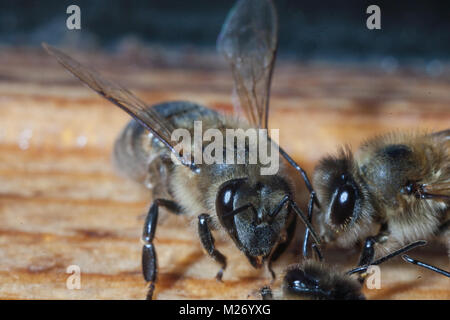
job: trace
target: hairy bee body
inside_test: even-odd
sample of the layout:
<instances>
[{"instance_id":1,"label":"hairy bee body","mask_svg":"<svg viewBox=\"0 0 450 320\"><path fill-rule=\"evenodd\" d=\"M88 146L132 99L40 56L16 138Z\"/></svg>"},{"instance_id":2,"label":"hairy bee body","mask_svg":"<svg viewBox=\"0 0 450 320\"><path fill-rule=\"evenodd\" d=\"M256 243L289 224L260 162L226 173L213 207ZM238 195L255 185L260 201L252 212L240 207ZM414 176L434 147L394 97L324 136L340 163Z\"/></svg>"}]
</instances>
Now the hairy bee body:
<instances>
[{"instance_id":1,"label":"hairy bee body","mask_svg":"<svg viewBox=\"0 0 450 320\"><path fill-rule=\"evenodd\" d=\"M450 277L450 273L434 266L412 258L405 254L407 252L413 249L426 244L425 240L421 240L410 243L403 247L391 252L375 261L373 255L367 256L364 248L361 254L369 258L364 264L347 271L339 270L339 267L322 262L322 256L317 249L319 261L314 258L308 259L305 250L303 255L304 259L301 264L293 264L288 266L285 271L282 280L281 290L273 290L268 286L261 288L260 292L262 299L267 300L277 299L288 300L365 300L366 298L363 293L363 287L365 276L374 273L368 269L379 265L391 259L401 255L403 260L409 263L420 266L444 276ZM351 277L355 274L360 274L359 279ZM373 238L366 241L373 242ZM305 246L307 241L305 236Z\"/></svg>"},{"instance_id":2,"label":"hairy bee body","mask_svg":"<svg viewBox=\"0 0 450 320\"><path fill-rule=\"evenodd\" d=\"M174 169L173 163L170 158L171 153L162 142L147 130L134 119L131 119L122 131L116 140L113 155L113 161L116 167L122 174L131 179L143 184L147 187L152 190L154 198L164 195L173 197L173 192L170 187L169 182L169 176L172 176ZM184 128L193 134L194 121L202 121L203 125L211 124L218 126L227 119L214 111L196 104L187 102L170 102L164 103L151 107L169 123L176 128Z\"/></svg>"},{"instance_id":3,"label":"hairy bee body","mask_svg":"<svg viewBox=\"0 0 450 320\"><path fill-rule=\"evenodd\" d=\"M249 164L249 158L245 156L245 164L229 164L225 163L199 164L199 175L183 165L177 165L172 161L170 151L135 120L131 120L126 126L116 140L113 157L116 165L122 173L152 189L154 199L161 198L174 200L182 209L182 213L188 217L194 218L203 212L211 215L211 225L213 230L221 231L221 237L225 235L226 228L219 228L220 224L216 211L216 198L221 185L230 180L242 178L248 179L248 184L252 186L249 193L244 196L246 202L250 202L257 208L259 216L266 217L276 206L286 194L292 195L294 187L286 174L282 162L276 175L264 176L260 174L261 166L259 162L255 164ZM213 128L219 130L226 136L225 129L241 129L246 130L251 127L245 122L236 118L228 117L205 107L187 102L170 102L151 107L175 127L186 129L194 137L194 121L201 121L203 131ZM239 224L240 219L236 219L237 229L238 247L242 247L242 242L250 242L246 245L251 256L266 256L273 247L275 239L270 240L266 237L278 237L286 232L285 225L294 223L295 218L291 213L283 210L278 219L274 220L270 226L262 225L251 230L243 224ZM203 148L207 145L208 141L203 141ZM231 151L238 156L236 150Z\"/></svg>"},{"instance_id":4,"label":"hairy bee body","mask_svg":"<svg viewBox=\"0 0 450 320\"><path fill-rule=\"evenodd\" d=\"M282 276L283 282L280 290L274 290L272 299L279 300L365 300L365 296L362 292L362 284L356 279L346 274L341 270L318 261L312 259L308 259L300 264L289 265Z\"/></svg>"},{"instance_id":5,"label":"hairy bee body","mask_svg":"<svg viewBox=\"0 0 450 320\"><path fill-rule=\"evenodd\" d=\"M322 160L316 169L314 180L319 199L326 209L317 216L325 241L334 241L343 246L348 246L377 232L380 225L384 225L382 241L385 249L389 246L432 237L449 220L450 148L447 130L436 134L410 133L393 133L373 138L364 143L354 155L348 150L342 150L338 157L328 157ZM339 197L343 200L351 199L347 208L344 201L337 202Z\"/></svg>"},{"instance_id":6,"label":"hairy bee body","mask_svg":"<svg viewBox=\"0 0 450 320\"><path fill-rule=\"evenodd\" d=\"M393 237L402 244L419 239L428 238L438 231L439 226L449 219L449 212L450 200L442 201L437 201L433 199L423 199L409 195L405 188L409 183L414 182L427 186L432 185L442 185L450 182L450 148L445 148L439 139L432 135L416 134L392 134L387 136L376 138L363 145L356 156L359 160L359 166L362 174L365 178L369 191L379 200L383 210L380 211L380 220L389 222L389 229Z\"/></svg>"},{"instance_id":7,"label":"hairy bee body","mask_svg":"<svg viewBox=\"0 0 450 320\"><path fill-rule=\"evenodd\" d=\"M148 299L152 298L157 278L157 255L153 241L155 236L160 206L176 214L183 214L189 218L197 217L197 229L200 241L207 254L220 264L221 268L216 276L220 281L228 260L216 247L212 230L218 230L222 236L227 235L255 268L260 268L266 261L270 273L276 277L270 265L286 248L294 234L297 216L305 223L316 243L321 243L309 220L303 213L294 199L294 187L285 171L281 158L285 159L302 177L313 199L314 194L306 172L283 150L267 135L271 77L275 61L277 45L277 18L274 5L271 0L239 0L227 17L218 38L217 48L230 64L239 101L235 107L245 115L246 121L223 116L216 112L189 102L169 102L150 107L131 92L120 85L107 79L59 50L43 44L44 48L73 74L89 87L133 117L117 139L114 150L114 161L119 170L127 176L152 188L154 197L145 220L143 232L142 267L144 279L149 283ZM232 133L230 142L228 133L231 128Z\"/></svg>"}]
</instances>

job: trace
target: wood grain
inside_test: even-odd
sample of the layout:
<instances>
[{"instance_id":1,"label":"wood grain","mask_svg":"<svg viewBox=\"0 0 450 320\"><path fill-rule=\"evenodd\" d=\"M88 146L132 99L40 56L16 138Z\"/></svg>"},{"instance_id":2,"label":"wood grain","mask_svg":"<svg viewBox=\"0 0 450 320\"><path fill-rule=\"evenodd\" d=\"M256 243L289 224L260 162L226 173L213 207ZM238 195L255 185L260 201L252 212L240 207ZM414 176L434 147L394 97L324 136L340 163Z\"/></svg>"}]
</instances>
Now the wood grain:
<instances>
[{"instance_id":1,"label":"wood grain","mask_svg":"<svg viewBox=\"0 0 450 320\"><path fill-rule=\"evenodd\" d=\"M116 175L110 163L111 150L115 137L129 119L127 115L83 86L40 49L2 49L0 59L0 299L144 299L147 289L140 271L140 236L144 215L152 198L148 190ZM345 66L321 64L304 65L279 60L274 77L269 126L280 129L280 144L310 172L319 158L346 142L354 147L369 136L393 130L421 128L425 130L448 129L450 117L450 72L447 66L439 77L431 77L414 69L402 69L392 74L364 66ZM150 50L145 57L128 52L107 56L97 53L75 55L131 88L150 104L170 100L190 100L227 112L231 111L231 77L228 70L214 55L190 53L172 55ZM163 216L155 240L159 257L160 277L156 293L158 299L257 299L256 291L271 280L265 270L253 270L234 246L219 242L218 246L229 258L229 267L225 273L223 284L213 279L218 268L202 251L197 236L188 222L179 217ZM450 299L450 280L395 259L382 267L382 290L365 290L369 299ZM413 255L448 269L449 261L444 245L438 244L418 251ZM355 252L336 249L326 253L329 260L345 269L356 264ZM66 267L77 264L81 269L81 290L68 290ZM278 275L287 264L298 260L298 243L274 266Z\"/></svg>"}]
</instances>

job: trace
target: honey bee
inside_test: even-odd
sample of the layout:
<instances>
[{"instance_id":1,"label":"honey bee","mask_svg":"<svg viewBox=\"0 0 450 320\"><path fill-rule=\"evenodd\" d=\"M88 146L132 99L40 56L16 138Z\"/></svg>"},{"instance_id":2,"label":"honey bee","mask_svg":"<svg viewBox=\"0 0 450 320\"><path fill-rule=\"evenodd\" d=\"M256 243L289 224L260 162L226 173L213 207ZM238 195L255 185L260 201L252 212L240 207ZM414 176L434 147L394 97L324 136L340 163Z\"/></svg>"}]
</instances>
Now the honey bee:
<instances>
[{"instance_id":1,"label":"honey bee","mask_svg":"<svg viewBox=\"0 0 450 320\"><path fill-rule=\"evenodd\" d=\"M315 169L313 182L321 208L317 216L317 227L320 235L325 243L334 242L343 247L348 247L367 238L366 244L359 264L365 264L381 251L419 239L428 239L444 233L449 227L450 186L450 129L441 132L431 133L410 132L406 133L397 132L376 137L362 144L354 156L348 148L342 148L337 156L330 156L323 158Z\"/></svg>"},{"instance_id":2,"label":"honey bee","mask_svg":"<svg viewBox=\"0 0 450 320\"><path fill-rule=\"evenodd\" d=\"M281 290L273 292L269 286L264 287L259 291L263 300L281 299L290 300L365 300L366 298L362 291L364 281L351 275L367 272L370 266L379 265L397 256L401 255L405 261L418 265L450 278L450 273L426 263L414 259L406 255L405 253L419 246L425 245L427 241L419 240L382 257L375 261L371 261L366 265L360 266L345 272L327 264L322 262L322 256L318 254L319 260L305 257L301 264L293 264L287 267L284 274L282 282Z\"/></svg>"},{"instance_id":3,"label":"honey bee","mask_svg":"<svg viewBox=\"0 0 450 320\"><path fill-rule=\"evenodd\" d=\"M270 86L277 45L277 19L273 2L265 0L240 0L227 17L218 39L218 49L230 62L241 109L246 116L247 120L228 117L205 107L187 101L167 102L150 107L126 89L102 77L55 48L44 44L44 48L66 68L89 87L133 117L116 140L114 151L115 164L129 177L144 184L153 186L153 201L145 220L143 234L142 267L144 278L149 284L148 299L152 299L157 279L157 257L153 240L156 232L159 208L163 207L176 214L182 214L191 219L198 218L197 223L200 241L207 254L221 266L216 278L220 281L227 264L227 258L216 248L213 231L232 240L254 268L259 268L266 264L273 277L275 277L270 265L285 249L294 234L297 216L303 220L316 242L320 242L310 223L294 200L295 190L282 162L277 173L263 176L260 169L266 165L259 162L252 164L246 156L243 164L214 163L210 164L198 163L178 149L170 135L176 129L184 129L194 136L195 121L201 121L203 130L217 129L225 136L226 129L267 129L268 119ZM278 157L283 158L301 173L310 192L313 190L306 174L280 147ZM224 152L238 153L235 145L230 149L224 148ZM269 144L276 144L268 136ZM237 139L246 137L241 132ZM262 145L261 140L256 140L257 145ZM203 140L202 149L206 147Z\"/></svg>"}]
</instances>

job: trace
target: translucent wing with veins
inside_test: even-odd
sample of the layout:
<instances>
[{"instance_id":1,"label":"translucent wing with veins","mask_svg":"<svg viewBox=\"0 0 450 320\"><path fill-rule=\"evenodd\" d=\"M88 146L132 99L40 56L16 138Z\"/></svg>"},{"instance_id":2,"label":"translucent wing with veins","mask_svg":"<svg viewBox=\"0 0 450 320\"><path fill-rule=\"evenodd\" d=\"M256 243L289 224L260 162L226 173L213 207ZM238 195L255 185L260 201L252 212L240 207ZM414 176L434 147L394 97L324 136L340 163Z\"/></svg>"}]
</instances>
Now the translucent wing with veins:
<instances>
[{"instance_id":1,"label":"translucent wing with veins","mask_svg":"<svg viewBox=\"0 0 450 320\"><path fill-rule=\"evenodd\" d=\"M240 0L231 11L226 20L217 41L217 49L230 63L234 79L235 89L239 98L240 106L235 106L238 110L242 110L250 124L258 128L267 129L268 124L269 101L271 81L276 55L278 40L278 26L276 10L271 0ZM309 191L314 191L305 171L281 148L279 148L280 153L302 176ZM319 205L316 197L314 202Z\"/></svg>"},{"instance_id":2,"label":"translucent wing with veins","mask_svg":"<svg viewBox=\"0 0 450 320\"><path fill-rule=\"evenodd\" d=\"M129 114L144 127L147 129L173 152L183 164L192 168L192 164L186 162L179 153L175 151L173 142L171 140L171 134L175 128L163 118L132 93L118 84L105 79L100 75L91 69L83 65L59 50L44 43L43 47L63 65L67 69L89 87L105 98L121 108Z\"/></svg>"},{"instance_id":3,"label":"translucent wing with veins","mask_svg":"<svg viewBox=\"0 0 450 320\"><path fill-rule=\"evenodd\" d=\"M277 45L277 15L272 1L266 0L242 0L237 3L228 16L223 26L217 42L218 51L223 54L231 66L235 84L235 89L239 97L240 107L251 124L259 128L267 128L271 79L275 60Z\"/></svg>"}]
</instances>

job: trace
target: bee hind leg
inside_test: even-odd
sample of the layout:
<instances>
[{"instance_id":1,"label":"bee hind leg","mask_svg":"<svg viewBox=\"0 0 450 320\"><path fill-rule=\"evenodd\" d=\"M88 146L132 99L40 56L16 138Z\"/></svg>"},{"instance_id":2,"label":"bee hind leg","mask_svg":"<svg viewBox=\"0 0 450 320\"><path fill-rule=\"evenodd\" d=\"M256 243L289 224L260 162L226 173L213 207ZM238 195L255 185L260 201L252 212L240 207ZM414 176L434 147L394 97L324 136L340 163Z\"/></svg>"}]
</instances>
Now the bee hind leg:
<instances>
[{"instance_id":1,"label":"bee hind leg","mask_svg":"<svg viewBox=\"0 0 450 320\"><path fill-rule=\"evenodd\" d=\"M156 229L158 217L159 206L162 206L175 213L181 213L181 209L174 201L163 199L156 199L152 204L146 217L143 230L142 241L144 243L142 251L142 269L144 278L146 282L150 283L147 295L148 300L152 299L156 281L158 268L157 263L157 257L153 241Z\"/></svg>"},{"instance_id":2,"label":"bee hind leg","mask_svg":"<svg viewBox=\"0 0 450 320\"><path fill-rule=\"evenodd\" d=\"M226 268L227 264L225 256L215 248L214 242L214 238L212 235L209 224L210 216L207 214L202 214L198 216L198 231L201 242L208 255L221 265L221 268L216 276L217 281L222 281L223 272Z\"/></svg>"}]
</instances>

